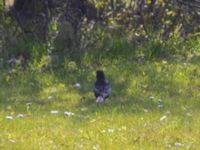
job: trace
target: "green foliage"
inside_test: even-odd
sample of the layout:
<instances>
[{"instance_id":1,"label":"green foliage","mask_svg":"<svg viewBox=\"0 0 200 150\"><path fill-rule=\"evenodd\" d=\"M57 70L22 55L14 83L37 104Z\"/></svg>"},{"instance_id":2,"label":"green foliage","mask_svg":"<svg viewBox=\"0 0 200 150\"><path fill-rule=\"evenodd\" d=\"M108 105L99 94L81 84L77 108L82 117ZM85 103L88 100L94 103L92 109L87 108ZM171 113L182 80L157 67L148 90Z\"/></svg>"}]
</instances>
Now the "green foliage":
<instances>
[{"instance_id":1,"label":"green foliage","mask_svg":"<svg viewBox=\"0 0 200 150\"><path fill-rule=\"evenodd\" d=\"M93 1L88 1L82 2L76 1L72 1L72 5L67 11L64 11L66 7L66 1L52 1L54 5L54 8L51 2L48 8L43 9L43 5L40 1L36 1L36 3L28 3L22 7L24 9L18 18L7 10L3 10L3 1L1 1L0 14L1 15L0 32L1 36L0 41L4 51L0 51L3 57L7 57L8 60L13 54L15 58L20 53L27 53L30 55L34 54L31 51L33 45L44 42L44 38L49 40L46 41L48 55L59 53L62 55L71 55L71 53L78 53L90 50L94 52L100 49L102 54L109 55L113 55L114 52L116 56L123 55L135 51L135 47L139 47L148 58L164 56L175 53L179 48L183 51L189 51L179 46L186 43L180 43L189 36L195 36L199 34L198 15L198 8L192 5L192 2L188 3L192 7L190 8L181 1L173 1L167 2L162 0L158 1L128 1L115 1L101 1L97 0ZM190 42L187 42L185 48L189 45L194 45ZM33 16L25 16L33 12ZM9 12L13 15L8 16ZM31 12L26 12L28 10Z\"/></svg>"},{"instance_id":2,"label":"green foliage","mask_svg":"<svg viewBox=\"0 0 200 150\"><path fill-rule=\"evenodd\" d=\"M4 10L3 9L3 0L0 0L0 11Z\"/></svg>"}]
</instances>

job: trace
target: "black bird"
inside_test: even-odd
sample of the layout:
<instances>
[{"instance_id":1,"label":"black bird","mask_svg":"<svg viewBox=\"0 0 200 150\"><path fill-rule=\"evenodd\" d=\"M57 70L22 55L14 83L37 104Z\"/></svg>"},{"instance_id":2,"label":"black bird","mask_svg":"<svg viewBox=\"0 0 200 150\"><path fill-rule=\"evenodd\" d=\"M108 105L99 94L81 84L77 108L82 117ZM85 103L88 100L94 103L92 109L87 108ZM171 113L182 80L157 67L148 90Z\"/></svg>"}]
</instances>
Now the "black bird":
<instances>
[{"instance_id":1,"label":"black bird","mask_svg":"<svg viewBox=\"0 0 200 150\"><path fill-rule=\"evenodd\" d=\"M100 70L96 71L96 81L94 85L93 90L94 93L96 98L97 98L96 102L99 103L100 103L104 102L106 98L108 98L111 92L111 88L109 83L105 78L104 72Z\"/></svg>"}]
</instances>

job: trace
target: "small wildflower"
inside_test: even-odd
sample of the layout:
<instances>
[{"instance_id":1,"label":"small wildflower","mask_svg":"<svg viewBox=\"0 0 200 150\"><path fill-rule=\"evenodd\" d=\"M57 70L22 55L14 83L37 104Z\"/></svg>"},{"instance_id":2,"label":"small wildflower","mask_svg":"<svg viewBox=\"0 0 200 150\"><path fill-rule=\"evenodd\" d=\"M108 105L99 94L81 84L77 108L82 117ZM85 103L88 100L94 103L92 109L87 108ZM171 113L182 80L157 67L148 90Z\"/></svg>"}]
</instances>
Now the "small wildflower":
<instances>
[{"instance_id":1,"label":"small wildflower","mask_svg":"<svg viewBox=\"0 0 200 150\"><path fill-rule=\"evenodd\" d=\"M27 105L25 106L29 106L32 105L32 104L33 103L29 102L25 104Z\"/></svg>"},{"instance_id":2,"label":"small wildflower","mask_svg":"<svg viewBox=\"0 0 200 150\"><path fill-rule=\"evenodd\" d=\"M171 148L173 146L171 144L167 144L166 146L167 148Z\"/></svg>"},{"instance_id":3,"label":"small wildflower","mask_svg":"<svg viewBox=\"0 0 200 150\"><path fill-rule=\"evenodd\" d=\"M183 144L178 142L177 141L174 145L177 147L179 147L183 146Z\"/></svg>"},{"instance_id":4,"label":"small wildflower","mask_svg":"<svg viewBox=\"0 0 200 150\"><path fill-rule=\"evenodd\" d=\"M162 62L163 64L167 64L167 61L163 60Z\"/></svg>"},{"instance_id":5,"label":"small wildflower","mask_svg":"<svg viewBox=\"0 0 200 150\"><path fill-rule=\"evenodd\" d=\"M66 111L65 110L64 115L69 116L69 117L74 115L74 113Z\"/></svg>"},{"instance_id":6,"label":"small wildflower","mask_svg":"<svg viewBox=\"0 0 200 150\"><path fill-rule=\"evenodd\" d=\"M105 133L107 131L103 130L102 129L101 133Z\"/></svg>"},{"instance_id":7,"label":"small wildflower","mask_svg":"<svg viewBox=\"0 0 200 150\"><path fill-rule=\"evenodd\" d=\"M81 87L80 83L76 83L74 86L79 89L80 87L81 89Z\"/></svg>"},{"instance_id":8,"label":"small wildflower","mask_svg":"<svg viewBox=\"0 0 200 150\"><path fill-rule=\"evenodd\" d=\"M87 109L88 108L85 107L81 108L81 111L87 111Z\"/></svg>"},{"instance_id":9,"label":"small wildflower","mask_svg":"<svg viewBox=\"0 0 200 150\"><path fill-rule=\"evenodd\" d=\"M6 119L11 120L13 120L13 116L6 116Z\"/></svg>"},{"instance_id":10,"label":"small wildflower","mask_svg":"<svg viewBox=\"0 0 200 150\"><path fill-rule=\"evenodd\" d=\"M24 118L26 116L23 114L19 114L18 113L17 118Z\"/></svg>"},{"instance_id":11,"label":"small wildflower","mask_svg":"<svg viewBox=\"0 0 200 150\"><path fill-rule=\"evenodd\" d=\"M93 119L89 122L93 123L97 120L95 119Z\"/></svg>"},{"instance_id":12,"label":"small wildflower","mask_svg":"<svg viewBox=\"0 0 200 150\"><path fill-rule=\"evenodd\" d=\"M16 143L17 142L13 139L10 139L8 140L12 143Z\"/></svg>"},{"instance_id":13,"label":"small wildflower","mask_svg":"<svg viewBox=\"0 0 200 150\"><path fill-rule=\"evenodd\" d=\"M79 132L82 133L83 133L83 129L79 129Z\"/></svg>"},{"instance_id":14,"label":"small wildflower","mask_svg":"<svg viewBox=\"0 0 200 150\"><path fill-rule=\"evenodd\" d=\"M160 119L160 121L162 121L166 120L167 116L162 116Z\"/></svg>"},{"instance_id":15,"label":"small wildflower","mask_svg":"<svg viewBox=\"0 0 200 150\"><path fill-rule=\"evenodd\" d=\"M192 114L188 112L187 114L186 112L186 116L191 117L192 115Z\"/></svg>"},{"instance_id":16,"label":"small wildflower","mask_svg":"<svg viewBox=\"0 0 200 150\"><path fill-rule=\"evenodd\" d=\"M52 109L51 114L58 114L58 111L57 110L53 110Z\"/></svg>"},{"instance_id":17,"label":"small wildflower","mask_svg":"<svg viewBox=\"0 0 200 150\"><path fill-rule=\"evenodd\" d=\"M151 96L148 98L152 101L154 98L155 97Z\"/></svg>"},{"instance_id":18,"label":"small wildflower","mask_svg":"<svg viewBox=\"0 0 200 150\"><path fill-rule=\"evenodd\" d=\"M108 129L109 134L110 133L113 133L114 131L114 129Z\"/></svg>"},{"instance_id":19,"label":"small wildflower","mask_svg":"<svg viewBox=\"0 0 200 150\"><path fill-rule=\"evenodd\" d=\"M93 150L98 150L99 149L99 145L97 144L93 146Z\"/></svg>"},{"instance_id":20,"label":"small wildflower","mask_svg":"<svg viewBox=\"0 0 200 150\"><path fill-rule=\"evenodd\" d=\"M174 120L172 120L171 123L174 124L177 122Z\"/></svg>"},{"instance_id":21,"label":"small wildflower","mask_svg":"<svg viewBox=\"0 0 200 150\"><path fill-rule=\"evenodd\" d=\"M48 96L48 100L51 100L53 97L52 96Z\"/></svg>"},{"instance_id":22,"label":"small wildflower","mask_svg":"<svg viewBox=\"0 0 200 150\"><path fill-rule=\"evenodd\" d=\"M172 113L168 110L166 113L166 115L170 115Z\"/></svg>"},{"instance_id":23,"label":"small wildflower","mask_svg":"<svg viewBox=\"0 0 200 150\"><path fill-rule=\"evenodd\" d=\"M158 101L158 108L162 108L163 107L162 100L160 98Z\"/></svg>"},{"instance_id":24,"label":"small wildflower","mask_svg":"<svg viewBox=\"0 0 200 150\"><path fill-rule=\"evenodd\" d=\"M82 149L83 148L83 144L79 144L79 148Z\"/></svg>"},{"instance_id":25,"label":"small wildflower","mask_svg":"<svg viewBox=\"0 0 200 150\"><path fill-rule=\"evenodd\" d=\"M126 126L122 126L121 129L125 131L127 130L127 127Z\"/></svg>"}]
</instances>

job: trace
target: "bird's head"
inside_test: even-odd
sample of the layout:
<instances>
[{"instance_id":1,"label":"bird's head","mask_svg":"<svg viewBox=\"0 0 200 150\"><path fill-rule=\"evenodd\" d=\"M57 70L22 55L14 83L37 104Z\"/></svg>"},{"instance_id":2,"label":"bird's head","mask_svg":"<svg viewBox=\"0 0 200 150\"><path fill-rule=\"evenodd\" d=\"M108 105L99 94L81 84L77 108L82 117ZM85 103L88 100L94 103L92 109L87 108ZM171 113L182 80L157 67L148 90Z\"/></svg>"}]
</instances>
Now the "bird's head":
<instances>
[{"instance_id":1,"label":"bird's head","mask_svg":"<svg viewBox=\"0 0 200 150\"><path fill-rule=\"evenodd\" d=\"M102 70L98 70L97 72L96 70L96 77L98 81L104 81L105 80L105 76L103 71Z\"/></svg>"}]
</instances>

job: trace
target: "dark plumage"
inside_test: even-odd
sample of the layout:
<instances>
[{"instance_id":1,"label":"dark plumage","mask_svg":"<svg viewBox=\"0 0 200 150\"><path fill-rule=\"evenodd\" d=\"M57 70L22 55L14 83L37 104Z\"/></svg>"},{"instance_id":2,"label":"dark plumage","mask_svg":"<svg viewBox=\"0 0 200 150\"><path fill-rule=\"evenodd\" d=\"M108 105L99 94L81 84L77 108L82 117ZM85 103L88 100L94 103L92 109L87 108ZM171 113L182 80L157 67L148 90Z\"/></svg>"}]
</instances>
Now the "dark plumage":
<instances>
[{"instance_id":1,"label":"dark plumage","mask_svg":"<svg viewBox=\"0 0 200 150\"><path fill-rule=\"evenodd\" d=\"M99 69L96 73L96 81L93 88L93 91L97 99L97 102L104 102L104 101L108 96L109 98L109 96L111 92L111 88L109 83L105 78L104 72L100 70Z\"/></svg>"}]
</instances>

